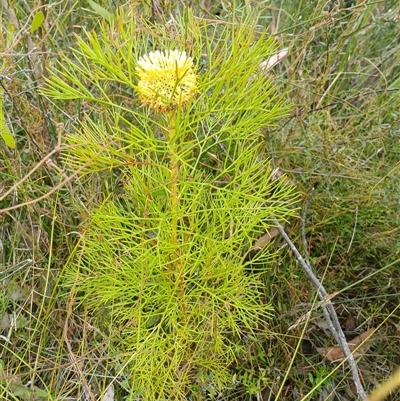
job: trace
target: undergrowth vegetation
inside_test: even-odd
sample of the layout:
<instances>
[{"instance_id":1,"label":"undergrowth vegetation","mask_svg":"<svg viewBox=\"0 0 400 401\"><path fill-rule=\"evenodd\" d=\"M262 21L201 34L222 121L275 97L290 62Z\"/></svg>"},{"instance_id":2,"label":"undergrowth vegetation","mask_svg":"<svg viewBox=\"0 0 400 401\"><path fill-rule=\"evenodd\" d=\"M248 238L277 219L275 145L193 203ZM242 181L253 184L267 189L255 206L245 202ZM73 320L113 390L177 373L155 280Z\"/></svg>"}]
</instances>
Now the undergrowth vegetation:
<instances>
[{"instance_id":1,"label":"undergrowth vegetation","mask_svg":"<svg viewBox=\"0 0 400 401\"><path fill-rule=\"evenodd\" d=\"M374 2L323 1L247 2L180 1L172 2L90 2L85 6L65 1L45 4L2 0L1 50L2 54L2 142L0 148L0 259L1 307L0 396L8 400L308 400L349 400L358 399L346 360L330 357L338 346L328 329L314 289L291 251L273 226L278 220L330 294L348 340L370 332L356 354L362 383L368 393L387 379L399 364L399 322L400 254L399 249L400 66L400 7L396 1ZM144 54L175 48L193 58L196 86L186 103L155 110L141 103L137 62ZM185 73L171 89L176 90L185 78ZM398 400L399 392L394 390L388 399Z\"/></svg>"}]
</instances>

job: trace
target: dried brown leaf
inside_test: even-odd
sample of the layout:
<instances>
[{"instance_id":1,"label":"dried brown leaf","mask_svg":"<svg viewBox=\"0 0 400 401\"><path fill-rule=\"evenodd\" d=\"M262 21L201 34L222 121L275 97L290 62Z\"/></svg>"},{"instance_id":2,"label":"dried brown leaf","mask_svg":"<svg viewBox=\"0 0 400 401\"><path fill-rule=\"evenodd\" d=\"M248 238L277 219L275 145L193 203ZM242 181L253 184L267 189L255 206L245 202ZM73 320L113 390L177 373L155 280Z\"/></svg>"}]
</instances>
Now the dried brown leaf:
<instances>
[{"instance_id":1,"label":"dried brown leaf","mask_svg":"<svg viewBox=\"0 0 400 401\"><path fill-rule=\"evenodd\" d=\"M349 315L344 325L344 328L346 332L353 332L355 330L356 326L355 320L353 316L351 315Z\"/></svg>"},{"instance_id":2,"label":"dried brown leaf","mask_svg":"<svg viewBox=\"0 0 400 401\"><path fill-rule=\"evenodd\" d=\"M260 67L266 72L268 71L278 63L284 58L287 56L288 52L288 48L284 48L280 50L275 54L271 56L260 64Z\"/></svg>"},{"instance_id":3,"label":"dried brown leaf","mask_svg":"<svg viewBox=\"0 0 400 401\"><path fill-rule=\"evenodd\" d=\"M364 354L368 349L370 345L370 341L375 330L375 328L371 328L348 342L349 348L355 358L356 358ZM345 355L341 347L337 347L333 348L325 349L323 348L318 350L319 353L330 361L339 361L345 358Z\"/></svg>"},{"instance_id":4,"label":"dried brown leaf","mask_svg":"<svg viewBox=\"0 0 400 401\"><path fill-rule=\"evenodd\" d=\"M277 228L273 227L265 234L256 240L253 247L252 247L251 251L258 251L264 248L270 241L272 239L276 236L279 232Z\"/></svg>"}]
</instances>

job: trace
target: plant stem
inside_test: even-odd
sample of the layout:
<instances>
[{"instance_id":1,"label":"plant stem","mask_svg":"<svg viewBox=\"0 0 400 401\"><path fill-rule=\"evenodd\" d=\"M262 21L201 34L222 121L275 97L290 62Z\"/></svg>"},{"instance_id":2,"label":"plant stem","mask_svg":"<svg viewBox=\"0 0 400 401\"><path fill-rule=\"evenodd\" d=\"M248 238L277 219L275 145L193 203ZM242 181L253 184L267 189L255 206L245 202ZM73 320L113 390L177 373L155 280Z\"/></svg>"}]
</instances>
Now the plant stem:
<instances>
[{"instance_id":1,"label":"plant stem","mask_svg":"<svg viewBox=\"0 0 400 401\"><path fill-rule=\"evenodd\" d=\"M179 202L178 191L179 169L178 149L179 147L177 140L176 129L175 127L176 117L175 111L172 111L169 116L168 125L168 130L167 139L169 147L170 155L170 167L171 177L170 186L171 208L172 219L171 226L171 241L176 248L177 253L178 237L177 233L178 229L178 216Z\"/></svg>"},{"instance_id":2,"label":"plant stem","mask_svg":"<svg viewBox=\"0 0 400 401\"><path fill-rule=\"evenodd\" d=\"M174 268L176 273L175 278L177 280L183 307L184 308L183 298L185 293L184 273L182 270L182 261L180 255L178 232L179 214L179 191L178 191L180 162L179 161L179 152L180 148L179 135L176 131L176 112L172 111L169 115L168 124L167 140L170 154L170 168L171 178L169 186L170 187L171 207L171 243L174 247L174 251L171 256L171 259L174 260Z\"/></svg>"}]
</instances>

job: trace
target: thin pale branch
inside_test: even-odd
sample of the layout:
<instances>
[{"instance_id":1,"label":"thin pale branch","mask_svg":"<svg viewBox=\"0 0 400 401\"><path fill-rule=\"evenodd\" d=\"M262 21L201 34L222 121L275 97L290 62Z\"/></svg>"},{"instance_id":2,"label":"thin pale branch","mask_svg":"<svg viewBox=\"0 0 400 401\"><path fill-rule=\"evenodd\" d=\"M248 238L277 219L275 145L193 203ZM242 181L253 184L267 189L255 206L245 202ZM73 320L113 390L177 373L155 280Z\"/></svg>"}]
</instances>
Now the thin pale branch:
<instances>
[{"instance_id":1,"label":"thin pale branch","mask_svg":"<svg viewBox=\"0 0 400 401\"><path fill-rule=\"evenodd\" d=\"M324 307L323 306L324 315L327 319L329 328L338 343L343 350L352 372L352 376L359 396L363 401L367 401L367 395L361 382L355 360L350 350L335 310L331 301L328 301ZM322 284L314 274L309 263L306 262L290 239L281 225L278 221L273 221L276 227L288 245L303 268L316 290L321 301L328 299L328 294Z\"/></svg>"}]
</instances>

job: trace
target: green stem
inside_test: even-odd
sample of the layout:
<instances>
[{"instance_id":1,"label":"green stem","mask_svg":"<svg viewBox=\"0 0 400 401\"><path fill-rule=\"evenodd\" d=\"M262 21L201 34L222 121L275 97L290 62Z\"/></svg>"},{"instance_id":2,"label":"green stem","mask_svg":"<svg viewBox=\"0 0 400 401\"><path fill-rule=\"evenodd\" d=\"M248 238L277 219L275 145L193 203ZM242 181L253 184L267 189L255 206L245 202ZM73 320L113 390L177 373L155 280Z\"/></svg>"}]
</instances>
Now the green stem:
<instances>
[{"instance_id":1,"label":"green stem","mask_svg":"<svg viewBox=\"0 0 400 401\"><path fill-rule=\"evenodd\" d=\"M175 122L175 113L174 111L169 115L168 130L167 139L169 147L170 155L170 167L171 177L170 186L171 208L172 219L171 226L171 241L174 246L178 247L178 224L179 202L178 188L179 174L179 165L178 150L179 146L176 133Z\"/></svg>"},{"instance_id":2,"label":"green stem","mask_svg":"<svg viewBox=\"0 0 400 401\"><path fill-rule=\"evenodd\" d=\"M170 155L170 170L171 178L170 183L171 213L172 217L171 222L171 243L174 247L174 251L171 256L171 260L175 260L174 266L175 272L175 279L177 280L182 301L185 293L185 287L183 266L181 256L178 231L179 217L179 182L180 164L179 160L180 140L179 132L176 131L176 112L172 111L169 116L167 134L166 138L168 143ZM184 309L184 302L181 303ZM183 315L185 315L185 311L183 309Z\"/></svg>"}]
</instances>

